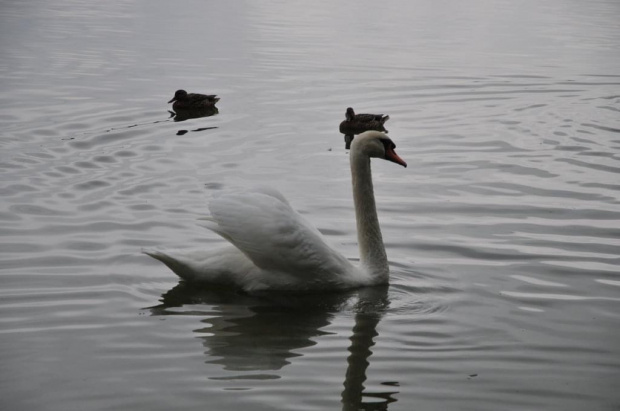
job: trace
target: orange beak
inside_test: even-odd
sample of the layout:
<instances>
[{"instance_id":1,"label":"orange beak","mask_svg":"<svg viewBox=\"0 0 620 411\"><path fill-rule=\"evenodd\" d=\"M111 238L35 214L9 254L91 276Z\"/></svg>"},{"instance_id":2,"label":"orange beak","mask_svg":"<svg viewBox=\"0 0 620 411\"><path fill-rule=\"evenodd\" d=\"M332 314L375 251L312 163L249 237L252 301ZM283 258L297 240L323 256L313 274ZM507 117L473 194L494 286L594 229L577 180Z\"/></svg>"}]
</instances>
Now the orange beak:
<instances>
[{"instance_id":1,"label":"orange beak","mask_svg":"<svg viewBox=\"0 0 620 411\"><path fill-rule=\"evenodd\" d=\"M407 167L407 163L399 157L395 151L391 148L387 148L386 151L385 159L403 166L403 167Z\"/></svg>"}]
</instances>

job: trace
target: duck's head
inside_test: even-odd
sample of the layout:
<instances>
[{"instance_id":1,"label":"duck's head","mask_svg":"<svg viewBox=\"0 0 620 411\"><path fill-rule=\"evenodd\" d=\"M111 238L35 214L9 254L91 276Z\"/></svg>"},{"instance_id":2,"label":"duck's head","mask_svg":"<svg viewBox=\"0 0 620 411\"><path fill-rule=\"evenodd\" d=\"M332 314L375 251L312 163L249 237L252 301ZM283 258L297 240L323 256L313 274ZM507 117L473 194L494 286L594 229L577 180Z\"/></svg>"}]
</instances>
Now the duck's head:
<instances>
[{"instance_id":1,"label":"duck's head","mask_svg":"<svg viewBox=\"0 0 620 411\"><path fill-rule=\"evenodd\" d=\"M407 163L398 156L394 150L396 146L394 142L384 133L376 131L367 131L356 136L351 145L351 153L361 153L367 156L387 160L403 166L403 167L407 167Z\"/></svg>"},{"instance_id":2,"label":"duck's head","mask_svg":"<svg viewBox=\"0 0 620 411\"><path fill-rule=\"evenodd\" d=\"M183 100L187 98L188 94L185 90L176 90L174 97L167 103L171 103L178 100Z\"/></svg>"},{"instance_id":3,"label":"duck's head","mask_svg":"<svg viewBox=\"0 0 620 411\"><path fill-rule=\"evenodd\" d=\"M346 111L345 116L346 120L349 121L353 120L355 116L355 113L353 109L354 108L348 107Z\"/></svg>"}]
</instances>

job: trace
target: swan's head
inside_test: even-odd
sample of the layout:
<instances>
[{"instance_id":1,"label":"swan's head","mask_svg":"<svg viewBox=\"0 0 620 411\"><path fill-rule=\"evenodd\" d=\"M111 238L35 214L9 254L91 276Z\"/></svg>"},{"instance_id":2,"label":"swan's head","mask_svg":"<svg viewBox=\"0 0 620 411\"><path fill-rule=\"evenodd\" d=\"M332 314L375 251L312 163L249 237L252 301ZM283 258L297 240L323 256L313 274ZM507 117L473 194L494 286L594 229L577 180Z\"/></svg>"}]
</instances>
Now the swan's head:
<instances>
[{"instance_id":1,"label":"swan's head","mask_svg":"<svg viewBox=\"0 0 620 411\"><path fill-rule=\"evenodd\" d=\"M396 146L392 140L384 133L376 131L366 131L355 138L351 145L351 152L360 153L370 157L379 158L387 160L398 164L407 167L406 162L399 157L394 150Z\"/></svg>"},{"instance_id":2,"label":"swan's head","mask_svg":"<svg viewBox=\"0 0 620 411\"><path fill-rule=\"evenodd\" d=\"M185 90L176 90L174 97L167 103L171 103L178 100L183 100L187 98L188 94Z\"/></svg>"}]
</instances>

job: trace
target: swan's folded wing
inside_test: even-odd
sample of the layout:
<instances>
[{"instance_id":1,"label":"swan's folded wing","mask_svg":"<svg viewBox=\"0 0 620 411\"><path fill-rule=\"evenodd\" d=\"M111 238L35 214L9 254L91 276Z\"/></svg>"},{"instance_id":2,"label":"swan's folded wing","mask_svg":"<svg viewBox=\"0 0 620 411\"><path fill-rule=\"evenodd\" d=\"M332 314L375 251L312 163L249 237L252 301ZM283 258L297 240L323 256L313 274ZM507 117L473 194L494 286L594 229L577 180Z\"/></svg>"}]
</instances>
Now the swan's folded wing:
<instances>
[{"instance_id":1,"label":"swan's folded wing","mask_svg":"<svg viewBox=\"0 0 620 411\"><path fill-rule=\"evenodd\" d=\"M317 276L337 274L352 267L346 258L327 244L318 230L291 207L279 192L271 189L227 194L212 200L209 206L212 216L209 228L226 238L262 269L285 272L295 276L313 275Z\"/></svg>"}]
</instances>

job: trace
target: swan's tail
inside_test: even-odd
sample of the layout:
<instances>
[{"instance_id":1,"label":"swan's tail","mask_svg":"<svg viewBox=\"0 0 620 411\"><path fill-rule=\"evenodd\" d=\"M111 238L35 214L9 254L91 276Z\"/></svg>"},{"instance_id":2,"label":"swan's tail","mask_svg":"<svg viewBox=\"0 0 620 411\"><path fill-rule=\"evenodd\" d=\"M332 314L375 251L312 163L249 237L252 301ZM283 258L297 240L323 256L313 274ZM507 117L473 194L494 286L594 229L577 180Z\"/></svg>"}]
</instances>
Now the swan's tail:
<instances>
[{"instance_id":1,"label":"swan's tail","mask_svg":"<svg viewBox=\"0 0 620 411\"><path fill-rule=\"evenodd\" d=\"M253 265L247 257L234 247L227 245L227 246L214 249L170 250L143 249L142 252L163 263L184 281L234 286L234 285L243 286L243 278L251 269Z\"/></svg>"},{"instance_id":2,"label":"swan's tail","mask_svg":"<svg viewBox=\"0 0 620 411\"><path fill-rule=\"evenodd\" d=\"M182 257L184 256L172 256L172 255L160 250L149 249L147 250L142 250L143 253L163 263L182 279L190 281L195 278L196 269L190 261Z\"/></svg>"}]
</instances>

